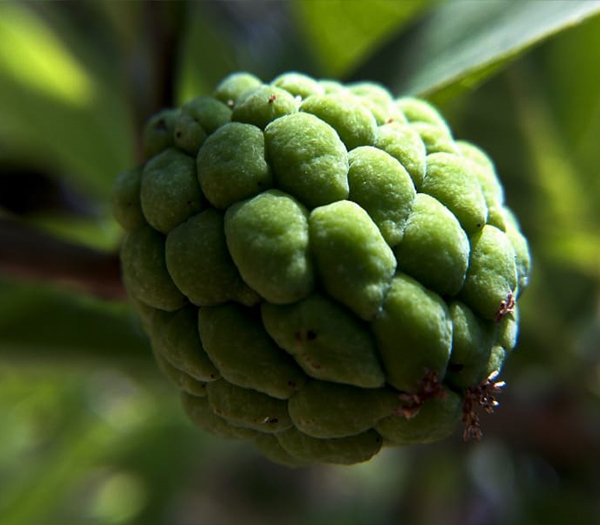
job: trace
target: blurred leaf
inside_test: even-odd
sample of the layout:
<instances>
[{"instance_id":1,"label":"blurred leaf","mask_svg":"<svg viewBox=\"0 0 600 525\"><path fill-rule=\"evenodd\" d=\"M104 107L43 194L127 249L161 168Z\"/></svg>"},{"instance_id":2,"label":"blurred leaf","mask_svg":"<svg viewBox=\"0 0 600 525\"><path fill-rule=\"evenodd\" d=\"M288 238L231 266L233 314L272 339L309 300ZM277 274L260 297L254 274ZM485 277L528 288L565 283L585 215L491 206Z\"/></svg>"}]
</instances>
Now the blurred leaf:
<instances>
[{"instance_id":1,"label":"blurred leaf","mask_svg":"<svg viewBox=\"0 0 600 525\"><path fill-rule=\"evenodd\" d=\"M510 77L515 85L516 107L520 115L520 122L531 156L534 180L537 187L535 208L537 215L535 235L542 241L539 246L546 251L549 259L560 265L571 266L600 283L600 223L597 219L600 196L588 188L573 164L572 157L561 127L551 112L535 71L524 66L514 70Z\"/></svg>"},{"instance_id":2,"label":"blurred leaf","mask_svg":"<svg viewBox=\"0 0 600 525\"><path fill-rule=\"evenodd\" d=\"M428 3L421 0L390 1L386 0L333 0L323 1L309 0L296 0L293 5L297 21L306 38L306 44L312 52L321 70L321 75L336 78L342 77L377 48L381 44L416 18L428 7Z\"/></svg>"},{"instance_id":3,"label":"blurred leaf","mask_svg":"<svg viewBox=\"0 0 600 525\"><path fill-rule=\"evenodd\" d=\"M84 297L48 286L17 284L0 281L0 358L18 360L56 361L61 355L75 362L96 359L100 362L121 361L124 365L128 362L146 362L153 364L147 340L142 333L129 305L106 302Z\"/></svg>"},{"instance_id":4,"label":"blurred leaf","mask_svg":"<svg viewBox=\"0 0 600 525\"><path fill-rule=\"evenodd\" d=\"M195 16L188 16L186 22L186 29L181 42L180 59L177 87L176 100L177 104L182 104L198 96L211 94L219 81L226 75L237 68L232 42L221 33L223 28L211 21L202 10L206 8L201 4L193 4L189 6Z\"/></svg>"},{"instance_id":5,"label":"blurred leaf","mask_svg":"<svg viewBox=\"0 0 600 525\"><path fill-rule=\"evenodd\" d=\"M40 367L32 366L17 369L4 365L0 366L0 411L2 418L0 437L0 523L162 523L161 514L174 492L185 480L185 474L204 453L203 435L184 417L176 392L156 374L129 376L111 368L93 367L65 369L64 364ZM172 454L174 439L177 443L177 454Z\"/></svg>"},{"instance_id":6,"label":"blurred leaf","mask_svg":"<svg viewBox=\"0 0 600 525\"><path fill-rule=\"evenodd\" d=\"M122 229L112 215L108 207L103 207L103 212L96 217L72 216L65 214L55 214L47 213L35 215L27 218L26 223L50 234L55 237L69 242L107 251L117 250L123 235Z\"/></svg>"},{"instance_id":7,"label":"blurred leaf","mask_svg":"<svg viewBox=\"0 0 600 525\"><path fill-rule=\"evenodd\" d=\"M596 16L575 29L562 34L547 45L543 58L545 63L544 86L552 103L563 136L569 149L569 153L578 167L577 177L587 182L591 194L596 195L597 219L600 224L600 177L598 177L598 137L600 133L600 16Z\"/></svg>"},{"instance_id":8,"label":"blurred leaf","mask_svg":"<svg viewBox=\"0 0 600 525\"><path fill-rule=\"evenodd\" d=\"M132 128L129 113L117 79L107 77L103 64L81 63L65 44L64 34L58 32L28 5L2 2L0 6L0 123L0 138L8 149L43 160L50 172L59 173L86 190L104 197L108 195L116 173L133 162ZM93 48L95 42L91 38L85 43ZM61 32L68 31L68 25L61 25Z\"/></svg>"},{"instance_id":9,"label":"blurred leaf","mask_svg":"<svg viewBox=\"0 0 600 525\"><path fill-rule=\"evenodd\" d=\"M600 1L555 0L551 2L490 0L483 2L471 0L459 0L445 3L435 11L422 27L413 34L409 42L403 42L405 62L401 62L395 73L391 86L395 92L406 92L426 96L440 102L448 99L467 89L474 87L502 67L535 45L561 31L576 24L600 11Z\"/></svg>"}]
</instances>

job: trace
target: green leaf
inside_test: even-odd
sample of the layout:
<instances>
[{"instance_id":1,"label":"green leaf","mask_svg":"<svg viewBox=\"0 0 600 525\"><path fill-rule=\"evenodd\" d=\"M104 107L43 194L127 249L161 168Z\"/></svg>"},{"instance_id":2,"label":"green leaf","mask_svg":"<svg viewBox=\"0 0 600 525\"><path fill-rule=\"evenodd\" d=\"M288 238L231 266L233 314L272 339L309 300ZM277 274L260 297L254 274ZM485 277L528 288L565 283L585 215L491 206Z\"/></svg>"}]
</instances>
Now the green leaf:
<instances>
[{"instance_id":1,"label":"green leaf","mask_svg":"<svg viewBox=\"0 0 600 525\"><path fill-rule=\"evenodd\" d=\"M563 30L579 23L586 18L600 12L600 2L588 0L561 0L551 1L531 0L519 1L489 0L484 2L468 0L446 3L436 10L425 24L411 36L410 42L402 43L408 50L404 63L397 69L392 84L394 91L426 96L440 103L480 83L499 69L525 52L533 46Z\"/></svg>"},{"instance_id":2,"label":"green leaf","mask_svg":"<svg viewBox=\"0 0 600 525\"><path fill-rule=\"evenodd\" d=\"M589 174L581 174L574 163L573 151L566 140L564 130L548 103L544 85L536 70L532 70L527 62L511 71L511 80L515 95L515 104L523 134L531 159L531 174L536 189L532 204L536 212L536 241L546 257L558 266L574 269L597 281L600 277L600 222L598 218L599 199L597 193L590 190L590 184L586 180Z\"/></svg>"},{"instance_id":3,"label":"green leaf","mask_svg":"<svg viewBox=\"0 0 600 525\"><path fill-rule=\"evenodd\" d=\"M63 21L54 27L50 22L51 16L39 16L29 5L1 2L0 8L0 139L7 149L27 154L49 167L49 172L58 173L88 192L107 198L116 173L133 163L133 138L131 117L119 79L118 65L114 64L108 68L100 57L92 52L96 43L94 38L68 38L67 31L77 32L74 19L70 20L71 26ZM89 52L80 49L75 54L68 46L75 39Z\"/></svg>"},{"instance_id":4,"label":"green leaf","mask_svg":"<svg viewBox=\"0 0 600 525\"><path fill-rule=\"evenodd\" d=\"M129 305L97 300L49 286L10 283L0 279L0 355L3 360L55 360L65 356L71 362L96 359L102 362L120 361L124 363L131 362L153 362L148 342L141 329Z\"/></svg>"},{"instance_id":5,"label":"green leaf","mask_svg":"<svg viewBox=\"0 0 600 525\"><path fill-rule=\"evenodd\" d=\"M591 190L589 194L597 196L596 209L600 208L600 178L597 171L598 161L598 138L600 131L600 16L596 16L572 31L564 33L544 47L545 80L544 85L554 108L569 150L578 168L578 177L584 180Z\"/></svg>"},{"instance_id":6,"label":"green leaf","mask_svg":"<svg viewBox=\"0 0 600 525\"><path fill-rule=\"evenodd\" d=\"M304 33L307 45L312 52L320 68L321 75L337 78L343 76L363 60L379 46L412 21L428 7L428 3L421 0L404 0L400 1L380 0L330 0L324 1L298 0L292 4L299 28Z\"/></svg>"}]
</instances>

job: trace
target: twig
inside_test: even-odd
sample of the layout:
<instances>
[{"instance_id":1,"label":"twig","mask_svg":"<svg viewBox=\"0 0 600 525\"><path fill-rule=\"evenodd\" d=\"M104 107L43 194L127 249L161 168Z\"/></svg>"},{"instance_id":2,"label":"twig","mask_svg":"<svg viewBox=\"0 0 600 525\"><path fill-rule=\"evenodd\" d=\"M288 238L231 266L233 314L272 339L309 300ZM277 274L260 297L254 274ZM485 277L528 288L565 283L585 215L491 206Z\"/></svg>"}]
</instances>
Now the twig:
<instances>
[{"instance_id":1,"label":"twig","mask_svg":"<svg viewBox=\"0 0 600 525\"><path fill-rule=\"evenodd\" d=\"M17 220L0 218L0 274L11 276L21 279L60 283L102 298L123 300L126 296L121 280L118 253L103 252L61 240L25 225Z\"/></svg>"}]
</instances>

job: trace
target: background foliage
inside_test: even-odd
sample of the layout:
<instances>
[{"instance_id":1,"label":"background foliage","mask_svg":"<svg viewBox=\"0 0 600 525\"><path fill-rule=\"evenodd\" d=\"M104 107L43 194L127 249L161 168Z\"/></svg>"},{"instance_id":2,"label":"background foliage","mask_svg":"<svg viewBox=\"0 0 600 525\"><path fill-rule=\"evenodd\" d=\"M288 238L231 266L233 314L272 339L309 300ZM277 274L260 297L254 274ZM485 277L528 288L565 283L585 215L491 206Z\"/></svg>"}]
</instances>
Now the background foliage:
<instances>
[{"instance_id":1,"label":"background foliage","mask_svg":"<svg viewBox=\"0 0 600 525\"><path fill-rule=\"evenodd\" d=\"M590 1L460 1L433 3L414 0L299 0L284 2L76 2L48 3L0 2L0 219L24 224L64 240L106 251L117 250L121 234L110 213L109 192L116 172L137 163L140 126L155 111L210 92L217 81L232 70L249 70L267 81L285 70L299 70L318 77L380 81L396 94L424 95L440 105L457 137L478 143L495 159L508 199L531 243L535 267L531 287L523 297L520 343L503 372L509 386L497 414L484 420L484 441L465 444L457 437L435 445L386 451L369 463L351 467L314 467L293 471L270 464L246 445L215 440L192 427L184 417L176 394L156 372L146 340L126 303L95 298L62 286L0 274L0 523L306 523L464 523L469 524L600 523L600 86L600 2Z\"/></svg>"}]
</instances>

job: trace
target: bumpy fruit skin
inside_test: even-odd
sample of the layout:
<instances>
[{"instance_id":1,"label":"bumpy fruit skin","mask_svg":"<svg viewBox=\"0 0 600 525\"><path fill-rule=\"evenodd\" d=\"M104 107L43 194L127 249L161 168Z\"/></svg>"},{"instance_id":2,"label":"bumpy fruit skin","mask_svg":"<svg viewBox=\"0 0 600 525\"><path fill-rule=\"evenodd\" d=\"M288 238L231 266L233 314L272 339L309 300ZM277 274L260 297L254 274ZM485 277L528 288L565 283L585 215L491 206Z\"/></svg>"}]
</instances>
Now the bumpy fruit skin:
<instances>
[{"instance_id":1,"label":"bumpy fruit skin","mask_svg":"<svg viewBox=\"0 0 600 525\"><path fill-rule=\"evenodd\" d=\"M454 432L461 419L464 401L498 372L518 341L518 308L516 302L528 284L531 266L528 244L513 213L505 206L503 189L490 158L473 144L456 140L440 113L425 101L408 97L394 99L384 87L366 82L345 86L332 80L319 81L299 73L284 73L267 84L248 73L235 73L222 80L211 97L198 97L178 109L168 109L151 118L144 132L145 164L118 175L113 201L114 215L127 232L121 254L124 283L150 337L158 366L181 393L185 412L201 429L221 437L250 440L270 459L293 468L316 462L350 464L368 460L384 446L403 446L440 440Z\"/></svg>"}]
</instances>

